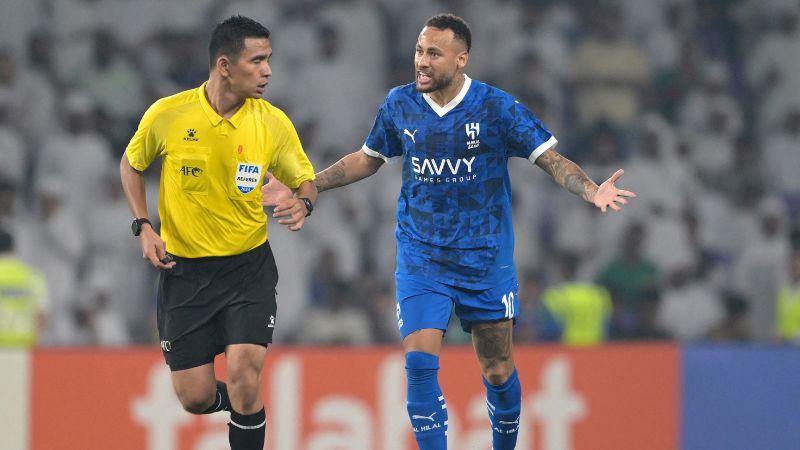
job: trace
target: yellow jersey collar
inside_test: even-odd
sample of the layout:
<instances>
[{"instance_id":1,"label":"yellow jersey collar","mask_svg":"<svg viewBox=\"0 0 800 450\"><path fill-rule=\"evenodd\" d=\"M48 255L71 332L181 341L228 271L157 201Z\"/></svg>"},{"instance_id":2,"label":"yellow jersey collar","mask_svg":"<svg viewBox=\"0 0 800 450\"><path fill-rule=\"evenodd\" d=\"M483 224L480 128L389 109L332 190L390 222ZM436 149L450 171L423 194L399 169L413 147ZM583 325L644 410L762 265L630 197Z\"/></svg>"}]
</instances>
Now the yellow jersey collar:
<instances>
[{"instance_id":1,"label":"yellow jersey collar","mask_svg":"<svg viewBox=\"0 0 800 450\"><path fill-rule=\"evenodd\" d=\"M198 89L198 96L200 101L201 107L212 124L213 126L217 126L225 119L215 111L208 101L205 89L207 84L206 80ZM234 115L227 119L233 126L234 128L238 128L242 121L246 113L245 111L249 108L249 103L252 99L246 98L244 103Z\"/></svg>"}]
</instances>

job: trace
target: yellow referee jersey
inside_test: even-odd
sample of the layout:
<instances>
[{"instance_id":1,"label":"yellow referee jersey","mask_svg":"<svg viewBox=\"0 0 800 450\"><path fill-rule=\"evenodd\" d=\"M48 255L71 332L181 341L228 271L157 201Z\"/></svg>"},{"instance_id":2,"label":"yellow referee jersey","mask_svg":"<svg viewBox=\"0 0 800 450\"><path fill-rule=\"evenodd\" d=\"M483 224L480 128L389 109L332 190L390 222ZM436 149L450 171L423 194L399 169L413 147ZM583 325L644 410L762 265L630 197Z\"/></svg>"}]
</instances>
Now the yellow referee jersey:
<instances>
[{"instance_id":1,"label":"yellow referee jersey","mask_svg":"<svg viewBox=\"0 0 800 450\"><path fill-rule=\"evenodd\" d=\"M204 83L201 87L158 100L146 112L126 151L131 166L141 172L159 155L163 160L160 183L159 210L162 225L161 234L168 252L183 257L223 256L244 253L264 243L267 238L266 217L261 204L262 196L260 191L265 171L270 170L278 180L295 190L302 182L314 180L314 170L302 147L292 123L284 113L265 100L248 98L240 109L229 119L224 119L214 111L206 99Z\"/></svg>"}]
</instances>

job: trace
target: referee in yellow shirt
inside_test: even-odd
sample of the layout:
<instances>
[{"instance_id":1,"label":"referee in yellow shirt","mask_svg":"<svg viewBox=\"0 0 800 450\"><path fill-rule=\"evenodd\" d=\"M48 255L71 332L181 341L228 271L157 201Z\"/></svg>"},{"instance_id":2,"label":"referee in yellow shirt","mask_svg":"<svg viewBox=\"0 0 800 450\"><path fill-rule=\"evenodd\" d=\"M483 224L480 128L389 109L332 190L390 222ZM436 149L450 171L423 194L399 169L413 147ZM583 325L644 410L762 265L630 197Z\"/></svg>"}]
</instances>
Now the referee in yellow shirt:
<instances>
[{"instance_id":1,"label":"referee in yellow shirt","mask_svg":"<svg viewBox=\"0 0 800 450\"><path fill-rule=\"evenodd\" d=\"M269 62L272 51L269 31L256 21L236 15L215 26L209 43L210 76L201 87L158 100L146 111L120 162L121 182L134 217L133 234L139 236L144 258L161 270L158 295L158 328L162 349L178 399L186 410L199 415L224 410L230 411L229 438L232 450L263 450L266 422L260 379L267 345L271 342L276 320L276 299L277 269L267 238L267 227L260 188L272 175L296 192L286 196L276 205L285 211L279 223L298 231L312 210L317 194L312 165L303 150L292 123L283 112L261 98L272 74ZM157 234L149 220L142 172L158 157L162 158L159 205L161 236ZM225 351L229 384L215 380L214 356Z\"/></svg>"}]
</instances>

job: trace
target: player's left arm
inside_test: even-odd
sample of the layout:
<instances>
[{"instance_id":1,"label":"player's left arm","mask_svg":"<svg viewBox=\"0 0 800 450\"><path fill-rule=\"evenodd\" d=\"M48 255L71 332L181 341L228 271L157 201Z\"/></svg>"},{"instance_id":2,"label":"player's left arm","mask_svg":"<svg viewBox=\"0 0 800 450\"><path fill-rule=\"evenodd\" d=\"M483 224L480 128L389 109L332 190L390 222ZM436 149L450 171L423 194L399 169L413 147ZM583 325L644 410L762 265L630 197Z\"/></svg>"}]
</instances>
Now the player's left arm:
<instances>
[{"instance_id":1,"label":"player's left arm","mask_svg":"<svg viewBox=\"0 0 800 450\"><path fill-rule=\"evenodd\" d=\"M622 169L617 170L611 177L598 186L595 182L591 180L577 164L566 158L553 149L548 149L536 159L535 164L552 176L557 183L569 191L581 197L586 201L595 205L604 213L610 208L616 211L621 209L620 205L627 204L626 197L636 197L635 192L618 189L615 185L616 181L625 173Z\"/></svg>"}]
</instances>

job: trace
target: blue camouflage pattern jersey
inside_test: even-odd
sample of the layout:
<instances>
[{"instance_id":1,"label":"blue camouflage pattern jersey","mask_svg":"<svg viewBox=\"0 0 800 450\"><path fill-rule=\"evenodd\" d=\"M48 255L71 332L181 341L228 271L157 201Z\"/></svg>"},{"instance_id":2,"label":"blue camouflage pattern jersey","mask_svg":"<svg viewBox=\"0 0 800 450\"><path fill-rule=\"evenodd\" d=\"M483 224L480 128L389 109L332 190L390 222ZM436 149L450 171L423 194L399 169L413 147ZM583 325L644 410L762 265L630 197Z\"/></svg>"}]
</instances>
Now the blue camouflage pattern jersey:
<instances>
[{"instance_id":1,"label":"blue camouflage pattern jersey","mask_svg":"<svg viewBox=\"0 0 800 450\"><path fill-rule=\"evenodd\" d=\"M440 107L427 95L417 91L414 83L393 88L379 109L375 122L362 150L368 155L386 160L402 159L402 185L397 206L397 274L428 276L444 284L471 289L485 289L516 276L513 254L514 238L511 211L511 189L507 163L510 157L528 158L532 163L546 150L558 143L536 116L504 91L465 76L465 83L459 94L447 105Z\"/></svg>"}]
</instances>

